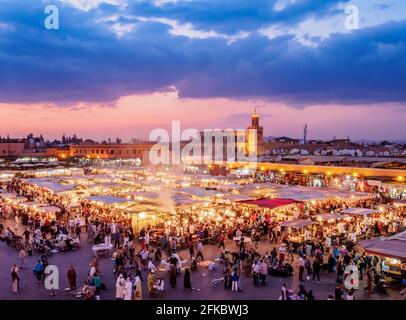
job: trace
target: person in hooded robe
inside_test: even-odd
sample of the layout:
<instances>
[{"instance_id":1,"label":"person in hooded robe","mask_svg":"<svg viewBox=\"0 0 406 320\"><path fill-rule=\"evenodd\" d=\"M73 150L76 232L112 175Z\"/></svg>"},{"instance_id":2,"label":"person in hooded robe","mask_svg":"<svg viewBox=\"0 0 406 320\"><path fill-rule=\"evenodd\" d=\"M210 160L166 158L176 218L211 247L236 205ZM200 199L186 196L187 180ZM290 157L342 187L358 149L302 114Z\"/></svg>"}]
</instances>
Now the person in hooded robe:
<instances>
[{"instance_id":1,"label":"person in hooded robe","mask_svg":"<svg viewBox=\"0 0 406 320\"><path fill-rule=\"evenodd\" d=\"M116 284L116 299L121 300L123 300L125 295L125 280L122 274L121 273L117 279Z\"/></svg>"},{"instance_id":2,"label":"person in hooded robe","mask_svg":"<svg viewBox=\"0 0 406 320\"><path fill-rule=\"evenodd\" d=\"M137 273L135 277L135 290L134 299L137 300L142 300L142 285L140 273Z\"/></svg>"},{"instance_id":3,"label":"person in hooded robe","mask_svg":"<svg viewBox=\"0 0 406 320\"><path fill-rule=\"evenodd\" d=\"M19 270L16 264L15 263L11 269L12 287L12 289L14 293L18 293L19 287L19 280L20 282L19 274Z\"/></svg>"},{"instance_id":4,"label":"person in hooded robe","mask_svg":"<svg viewBox=\"0 0 406 320\"><path fill-rule=\"evenodd\" d=\"M174 288L176 287L177 277L176 271L176 267L172 265L171 267L170 274L170 278L169 280L172 287Z\"/></svg>"},{"instance_id":5,"label":"person in hooded robe","mask_svg":"<svg viewBox=\"0 0 406 320\"><path fill-rule=\"evenodd\" d=\"M147 283L148 289L149 292L152 297L155 293L154 284L155 286L155 278L154 273L152 270L148 275Z\"/></svg>"},{"instance_id":6,"label":"person in hooded robe","mask_svg":"<svg viewBox=\"0 0 406 320\"><path fill-rule=\"evenodd\" d=\"M68 281L69 282L70 290L75 290L76 288L76 282L77 276L76 271L73 266L70 266L70 267L67 273Z\"/></svg>"},{"instance_id":7,"label":"person in hooded robe","mask_svg":"<svg viewBox=\"0 0 406 320\"><path fill-rule=\"evenodd\" d=\"M125 283L125 291L124 300L132 300L132 297L133 285L130 278L128 276Z\"/></svg>"},{"instance_id":8,"label":"person in hooded robe","mask_svg":"<svg viewBox=\"0 0 406 320\"><path fill-rule=\"evenodd\" d=\"M192 291L191 280L190 276L190 272L188 268L185 269L184 280L184 290Z\"/></svg>"}]
</instances>

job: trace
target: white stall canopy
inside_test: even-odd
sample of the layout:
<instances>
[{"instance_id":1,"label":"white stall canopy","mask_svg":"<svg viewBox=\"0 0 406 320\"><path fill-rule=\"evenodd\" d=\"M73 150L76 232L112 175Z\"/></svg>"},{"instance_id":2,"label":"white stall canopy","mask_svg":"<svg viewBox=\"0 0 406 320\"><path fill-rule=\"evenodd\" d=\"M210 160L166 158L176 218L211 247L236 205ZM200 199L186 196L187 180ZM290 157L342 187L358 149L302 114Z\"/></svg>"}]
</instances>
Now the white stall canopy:
<instances>
[{"instance_id":1,"label":"white stall canopy","mask_svg":"<svg viewBox=\"0 0 406 320\"><path fill-rule=\"evenodd\" d=\"M345 214L356 215L366 216L371 214L378 213L379 211L379 210L364 208L350 208L340 211Z\"/></svg>"}]
</instances>

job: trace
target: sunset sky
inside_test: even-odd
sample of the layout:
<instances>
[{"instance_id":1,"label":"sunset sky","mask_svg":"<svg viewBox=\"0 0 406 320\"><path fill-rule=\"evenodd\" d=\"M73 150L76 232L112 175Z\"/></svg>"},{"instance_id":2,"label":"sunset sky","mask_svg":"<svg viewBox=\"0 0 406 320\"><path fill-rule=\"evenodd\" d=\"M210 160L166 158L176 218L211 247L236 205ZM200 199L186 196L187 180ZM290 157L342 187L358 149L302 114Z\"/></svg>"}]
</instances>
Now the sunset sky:
<instances>
[{"instance_id":1,"label":"sunset sky","mask_svg":"<svg viewBox=\"0 0 406 320\"><path fill-rule=\"evenodd\" d=\"M169 128L172 120L180 120L183 128L245 128L255 107L259 113L266 135L301 137L304 123L309 125L309 138L350 137L354 139L389 139L406 140L406 0L157 0L0 0L0 136L22 137L31 132L53 139L65 134L95 139L145 137L155 128ZM44 9L50 3L59 7L60 30L46 30ZM346 18L345 7L351 3L359 8L359 30L346 30L344 22Z\"/></svg>"}]
</instances>

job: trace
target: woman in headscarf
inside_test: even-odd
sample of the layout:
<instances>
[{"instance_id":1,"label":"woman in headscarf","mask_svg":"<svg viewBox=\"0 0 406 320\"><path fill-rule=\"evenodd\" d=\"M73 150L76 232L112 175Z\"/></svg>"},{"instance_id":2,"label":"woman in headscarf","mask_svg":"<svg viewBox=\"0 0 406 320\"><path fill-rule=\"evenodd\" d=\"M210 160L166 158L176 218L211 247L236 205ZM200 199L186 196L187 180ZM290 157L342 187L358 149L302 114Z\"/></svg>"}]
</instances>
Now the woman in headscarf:
<instances>
[{"instance_id":1,"label":"woman in headscarf","mask_svg":"<svg viewBox=\"0 0 406 320\"><path fill-rule=\"evenodd\" d=\"M128 276L125 283L125 291L124 300L132 300L132 294L133 286L130 278Z\"/></svg>"},{"instance_id":2,"label":"woman in headscarf","mask_svg":"<svg viewBox=\"0 0 406 320\"><path fill-rule=\"evenodd\" d=\"M117 279L116 284L116 299L121 300L123 300L125 295L125 282L124 278L122 274L121 273Z\"/></svg>"},{"instance_id":3,"label":"woman in headscarf","mask_svg":"<svg viewBox=\"0 0 406 320\"><path fill-rule=\"evenodd\" d=\"M190 272L188 268L185 269L184 280L184 289L190 291L192 291L191 281L190 276Z\"/></svg>"},{"instance_id":4,"label":"woman in headscarf","mask_svg":"<svg viewBox=\"0 0 406 320\"><path fill-rule=\"evenodd\" d=\"M140 272L137 272L135 276L135 290L134 299L137 300L142 300L142 285Z\"/></svg>"}]
</instances>

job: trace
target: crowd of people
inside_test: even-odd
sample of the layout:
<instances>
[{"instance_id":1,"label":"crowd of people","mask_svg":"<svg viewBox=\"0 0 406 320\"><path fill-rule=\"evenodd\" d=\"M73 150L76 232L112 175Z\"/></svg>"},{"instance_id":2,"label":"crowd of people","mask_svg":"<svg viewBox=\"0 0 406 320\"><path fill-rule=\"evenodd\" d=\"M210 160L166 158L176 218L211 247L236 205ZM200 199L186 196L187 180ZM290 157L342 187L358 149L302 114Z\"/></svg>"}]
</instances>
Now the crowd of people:
<instances>
[{"instance_id":1,"label":"crowd of people","mask_svg":"<svg viewBox=\"0 0 406 320\"><path fill-rule=\"evenodd\" d=\"M78 249L84 240L93 245L110 245L112 249L113 276L116 281L116 298L122 300L143 299L142 283L146 284L148 296L155 297L165 291L166 279L174 289L178 286L178 279L183 272L183 290L192 291L192 274L199 266L212 270L222 267L223 277L212 283L224 282L224 290L242 293L242 277L252 277L253 287L268 286L271 276L282 277L297 277L300 284L297 293L283 284L279 298L283 300L304 299L311 300L315 298L312 290L306 291L305 286L306 281L321 282L320 273L334 274L336 281L335 293L329 298L340 299L354 299L354 291L358 289L358 280L366 278L368 297L381 288L382 271L379 258L368 255L358 249L356 236L377 236L394 234L406 228L406 218L404 210L393 208L389 212L381 212L366 218L350 218L337 223L326 222L314 224L307 229L303 243L294 243L288 239L293 231L280 225L289 217L296 219L309 219L314 215L326 213L337 213L349 207L373 208L383 202L378 196L360 200L346 200L342 199L318 201L299 205L285 210L276 215L270 211L254 207L232 205L233 219L227 219L224 208L218 208L216 214L223 214L224 220L200 219L194 213L173 223L145 227L135 234L129 217L108 206L102 206L83 201L73 208L68 198L56 195L42 188L34 186L15 178L4 185L5 190L34 201L59 207L58 213L43 212L32 207L28 208L12 202L0 200L1 222L14 221L17 230L2 224L0 232L10 244L17 236L19 243L20 267L16 264L11 267L12 291L19 292L19 269L24 267L24 256L38 254L40 258L33 268L33 272L39 282L44 282L44 271L52 254L61 251ZM97 256L90 262L88 274L79 292L76 292L77 273L74 266L70 267L67 275L70 290L77 296L86 299L99 299L106 286L102 280ZM204 247L210 245L218 250L218 256L214 262L205 260ZM189 261L181 256L180 252L188 252Z\"/></svg>"}]
</instances>

